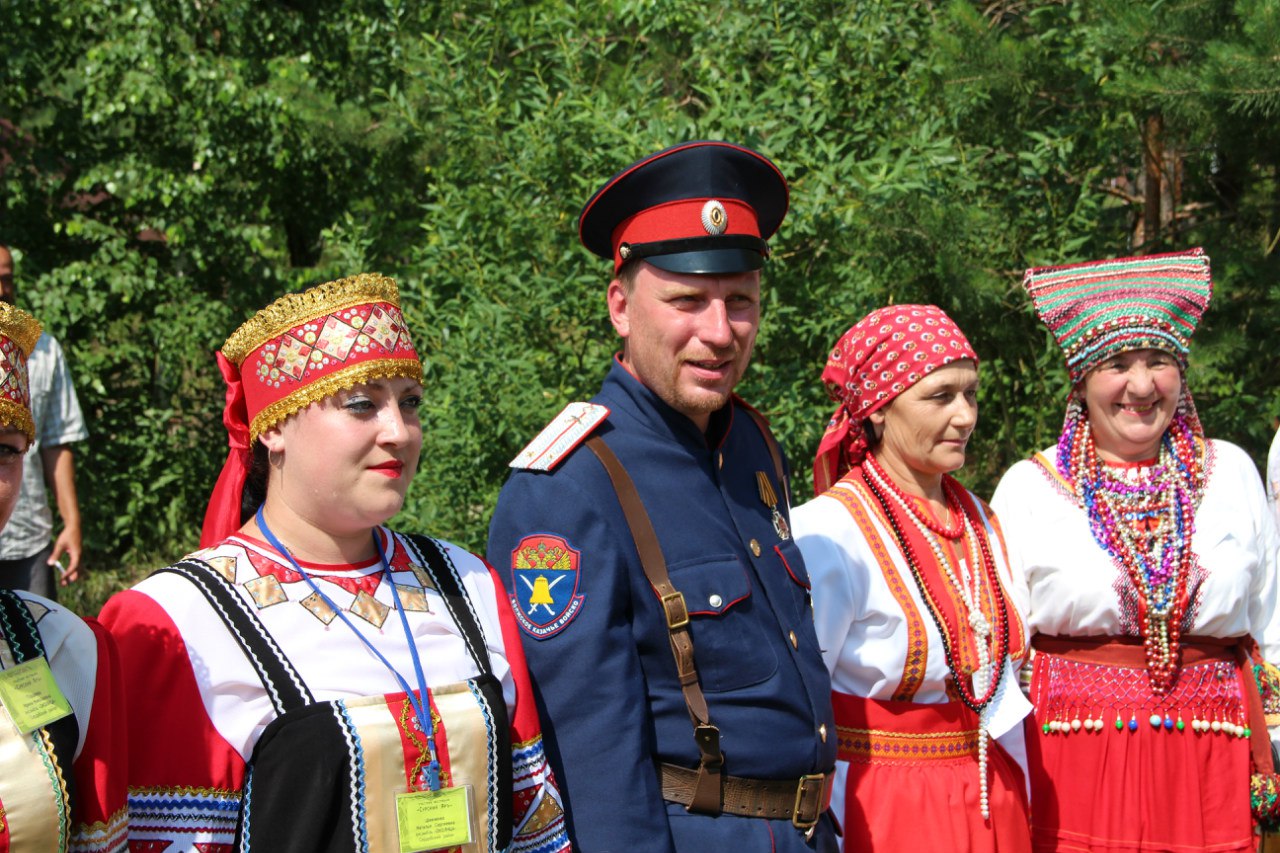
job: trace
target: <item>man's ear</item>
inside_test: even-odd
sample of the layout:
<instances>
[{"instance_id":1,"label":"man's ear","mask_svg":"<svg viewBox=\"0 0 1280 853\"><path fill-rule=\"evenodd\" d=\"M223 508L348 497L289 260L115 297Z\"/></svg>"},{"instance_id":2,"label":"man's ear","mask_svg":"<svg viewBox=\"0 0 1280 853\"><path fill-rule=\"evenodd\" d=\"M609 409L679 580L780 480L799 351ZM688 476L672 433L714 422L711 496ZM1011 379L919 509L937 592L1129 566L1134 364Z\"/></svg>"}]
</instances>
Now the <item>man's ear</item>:
<instances>
[{"instance_id":1,"label":"man's ear","mask_svg":"<svg viewBox=\"0 0 1280 853\"><path fill-rule=\"evenodd\" d=\"M610 320L617 333L624 339L628 338L630 333L629 308L630 297L624 284L620 279L615 278L610 282L607 292L607 298Z\"/></svg>"}]
</instances>

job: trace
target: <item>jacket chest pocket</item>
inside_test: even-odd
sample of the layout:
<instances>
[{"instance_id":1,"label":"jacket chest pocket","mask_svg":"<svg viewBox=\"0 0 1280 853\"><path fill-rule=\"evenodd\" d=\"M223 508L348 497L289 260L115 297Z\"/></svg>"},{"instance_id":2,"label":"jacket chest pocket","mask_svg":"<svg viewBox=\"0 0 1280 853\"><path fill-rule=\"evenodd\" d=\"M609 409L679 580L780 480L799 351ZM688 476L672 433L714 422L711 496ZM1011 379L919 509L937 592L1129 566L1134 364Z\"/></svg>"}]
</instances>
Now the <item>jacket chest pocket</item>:
<instances>
[{"instance_id":1,"label":"jacket chest pocket","mask_svg":"<svg viewBox=\"0 0 1280 853\"><path fill-rule=\"evenodd\" d=\"M776 672L778 665L776 653L767 639L766 623L774 621L769 613L760 611L759 604L754 598L745 566L732 554L679 563L668 568L672 585L683 594L690 618L690 631L700 683L704 692L725 692L752 686L768 679Z\"/></svg>"},{"instance_id":2,"label":"jacket chest pocket","mask_svg":"<svg viewBox=\"0 0 1280 853\"><path fill-rule=\"evenodd\" d=\"M812 619L812 609L810 593L811 581L801 553L794 540L788 539L773 545L773 556L787 577L786 587L790 594L789 598L795 603L796 610L794 615Z\"/></svg>"}]
</instances>

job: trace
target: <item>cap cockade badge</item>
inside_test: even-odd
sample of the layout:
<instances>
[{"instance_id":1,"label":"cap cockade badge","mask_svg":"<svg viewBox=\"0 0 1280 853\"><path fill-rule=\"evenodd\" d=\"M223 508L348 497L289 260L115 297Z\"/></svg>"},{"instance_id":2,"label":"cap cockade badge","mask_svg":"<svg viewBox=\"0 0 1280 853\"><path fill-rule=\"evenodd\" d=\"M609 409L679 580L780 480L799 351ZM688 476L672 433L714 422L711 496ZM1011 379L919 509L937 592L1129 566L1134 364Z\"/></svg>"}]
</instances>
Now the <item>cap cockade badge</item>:
<instances>
[{"instance_id":1,"label":"cap cockade badge","mask_svg":"<svg viewBox=\"0 0 1280 853\"><path fill-rule=\"evenodd\" d=\"M701 223L709 235L717 236L724 234L727 229L727 214L724 206L720 201L712 199L706 202L701 210Z\"/></svg>"}]
</instances>

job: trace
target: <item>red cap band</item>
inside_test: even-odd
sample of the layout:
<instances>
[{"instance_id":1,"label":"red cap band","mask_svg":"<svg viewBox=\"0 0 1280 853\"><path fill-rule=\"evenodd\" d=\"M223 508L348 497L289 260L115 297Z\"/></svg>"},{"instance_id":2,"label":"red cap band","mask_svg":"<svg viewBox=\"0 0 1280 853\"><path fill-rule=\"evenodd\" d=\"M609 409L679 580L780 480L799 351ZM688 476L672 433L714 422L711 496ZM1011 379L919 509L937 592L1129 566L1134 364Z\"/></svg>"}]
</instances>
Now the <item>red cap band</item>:
<instances>
[{"instance_id":1,"label":"red cap band","mask_svg":"<svg viewBox=\"0 0 1280 853\"><path fill-rule=\"evenodd\" d=\"M621 222L613 231L612 246L616 271L626 259L621 256L620 249L623 244L633 245L651 242L720 235L741 235L761 237L755 210L746 202L731 198L720 199L694 198L675 200L642 210Z\"/></svg>"}]
</instances>

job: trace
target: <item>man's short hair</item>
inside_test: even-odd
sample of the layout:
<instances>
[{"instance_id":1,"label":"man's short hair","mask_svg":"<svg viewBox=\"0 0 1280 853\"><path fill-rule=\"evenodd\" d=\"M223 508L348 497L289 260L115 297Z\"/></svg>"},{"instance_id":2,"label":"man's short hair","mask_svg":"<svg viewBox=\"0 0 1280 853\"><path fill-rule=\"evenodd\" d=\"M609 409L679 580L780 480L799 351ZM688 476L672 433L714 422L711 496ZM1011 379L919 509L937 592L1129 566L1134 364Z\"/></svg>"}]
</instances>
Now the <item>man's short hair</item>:
<instances>
[{"instance_id":1,"label":"man's short hair","mask_svg":"<svg viewBox=\"0 0 1280 853\"><path fill-rule=\"evenodd\" d=\"M617 279L622 285L625 292L629 297L634 290L636 280L642 261L641 259L632 259L623 263L616 276Z\"/></svg>"}]
</instances>

